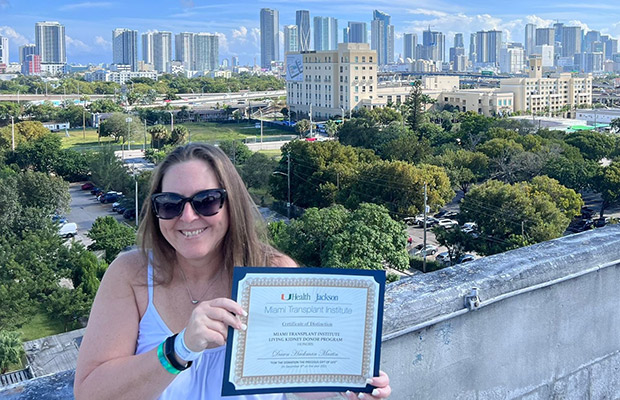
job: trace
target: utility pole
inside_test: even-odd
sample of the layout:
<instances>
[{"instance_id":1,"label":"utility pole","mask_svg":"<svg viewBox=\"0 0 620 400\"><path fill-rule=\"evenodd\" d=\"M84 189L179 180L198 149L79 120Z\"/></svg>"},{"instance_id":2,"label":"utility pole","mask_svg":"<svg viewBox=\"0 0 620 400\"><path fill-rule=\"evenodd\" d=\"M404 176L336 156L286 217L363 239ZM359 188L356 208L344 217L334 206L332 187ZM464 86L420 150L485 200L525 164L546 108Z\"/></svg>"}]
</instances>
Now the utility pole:
<instances>
[{"instance_id":1,"label":"utility pole","mask_svg":"<svg viewBox=\"0 0 620 400\"><path fill-rule=\"evenodd\" d=\"M15 151L15 147L14 124L14 116L11 116L12 124L11 130L12 146L12 151Z\"/></svg>"},{"instance_id":2,"label":"utility pole","mask_svg":"<svg viewBox=\"0 0 620 400\"><path fill-rule=\"evenodd\" d=\"M85 139L85 113L84 104L83 107L83 139Z\"/></svg>"},{"instance_id":3,"label":"utility pole","mask_svg":"<svg viewBox=\"0 0 620 400\"><path fill-rule=\"evenodd\" d=\"M126 120L128 127L128 151L131 150L130 143L131 139L130 132L130 123L132 122L132 118L131 117L127 117Z\"/></svg>"},{"instance_id":4,"label":"utility pole","mask_svg":"<svg viewBox=\"0 0 620 400\"><path fill-rule=\"evenodd\" d=\"M144 136L143 149L143 153L144 153L146 148L147 134L147 122L145 118L144 123Z\"/></svg>"},{"instance_id":5,"label":"utility pole","mask_svg":"<svg viewBox=\"0 0 620 400\"><path fill-rule=\"evenodd\" d=\"M422 252L423 250L423 273L426 273L426 259L427 257L426 252L427 236L426 232L427 228L427 185L425 181L424 186L424 211L423 216L424 220L423 245Z\"/></svg>"},{"instance_id":6,"label":"utility pole","mask_svg":"<svg viewBox=\"0 0 620 400\"><path fill-rule=\"evenodd\" d=\"M260 148L262 151L263 147L263 125L262 112L262 108L259 108L260 118L260 138L261 144Z\"/></svg>"},{"instance_id":7,"label":"utility pole","mask_svg":"<svg viewBox=\"0 0 620 400\"><path fill-rule=\"evenodd\" d=\"M312 102L310 105L309 117L310 121L310 137L313 137L313 130L312 113Z\"/></svg>"},{"instance_id":8,"label":"utility pole","mask_svg":"<svg viewBox=\"0 0 620 400\"><path fill-rule=\"evenodd\" d=\"M291 214L291 183L291 179L290 175L291 173L290 169L291 165L290 155L290 151L288 151L287 154L288 169L287 171L288 191L287 213L288 214L287 216L290 220Z\"/></svg>"}]
</instances>

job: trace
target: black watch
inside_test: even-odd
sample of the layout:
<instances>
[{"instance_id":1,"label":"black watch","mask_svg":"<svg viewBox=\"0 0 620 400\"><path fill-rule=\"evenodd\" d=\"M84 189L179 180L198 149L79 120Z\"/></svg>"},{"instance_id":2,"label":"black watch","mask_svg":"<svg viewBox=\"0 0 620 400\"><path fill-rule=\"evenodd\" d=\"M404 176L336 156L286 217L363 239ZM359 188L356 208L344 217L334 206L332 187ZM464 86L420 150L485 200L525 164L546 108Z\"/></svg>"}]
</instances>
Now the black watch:
<instances>
[{"instance_id":1,"label":"black watch","mask_svg":"<svg viewBox=\"0 0 620 400\"><path fill-rule=\"evenodd\" d=\"M167 338L164 343L164 354L166 358L173 368L177 369L178 371L182 371L188 369L192 365L192 361L188 361L185 365L180 364L177 358L176 359L176 354L174 350L174 346L175 340L178 334L174 334L174 335Z\"/></svg>"}]
</instances>

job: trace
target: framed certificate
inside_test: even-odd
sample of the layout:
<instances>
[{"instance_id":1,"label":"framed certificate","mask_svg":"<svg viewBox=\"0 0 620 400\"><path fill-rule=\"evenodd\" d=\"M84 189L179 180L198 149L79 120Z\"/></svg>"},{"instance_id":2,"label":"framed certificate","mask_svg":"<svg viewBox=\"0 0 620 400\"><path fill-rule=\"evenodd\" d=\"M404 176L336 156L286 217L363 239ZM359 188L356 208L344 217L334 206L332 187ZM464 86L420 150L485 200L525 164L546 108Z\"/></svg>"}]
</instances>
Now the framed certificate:
<instances>
[{"instance_id":1,"label":"framed certificate","mask_svg":"<svg viewBox=\"0 0 620 400\"><path fill-rule=\"evenodd\" d=\"M233 274L232 299L236 301L248 312L248 317L239 317L248 327L246 332L229 328L222 395L226 396L265 393L309 392L338 392L347 391L370 392L374 388L366 384L367 379L379 374L380 351L385 281L385 271L317 268L286 268L236 267Z\"/></svg>"}]
</instances>

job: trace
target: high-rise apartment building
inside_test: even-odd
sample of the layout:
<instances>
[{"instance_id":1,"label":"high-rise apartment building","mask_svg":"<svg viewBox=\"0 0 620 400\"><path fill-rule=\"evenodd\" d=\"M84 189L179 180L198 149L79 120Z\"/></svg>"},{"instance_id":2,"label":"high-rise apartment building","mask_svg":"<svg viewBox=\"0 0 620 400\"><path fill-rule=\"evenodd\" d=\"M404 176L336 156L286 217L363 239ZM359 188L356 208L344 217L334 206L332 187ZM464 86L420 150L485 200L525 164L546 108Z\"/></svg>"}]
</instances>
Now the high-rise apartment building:
<instances>
[{"instance_id":1,"label":"high-rise apartment building","mask_svg":"<svg viewBox=\"0 0 620 400\"><path fill-rule=\"evenodd\" d=\"M153 33L153 61L154 69L159 72L167 73L171 72L172 52L172 33L167 31L159 31Z\"/></svg>"},{"instance_id":2,"label":"high-rise apartment building","mask_svg":"<svg viewBox=\"0 0 620 400\"><path fill-rule=\"evenodd\" d=\"M506 43L500 50L499 64L501 73L517 74L522 72L524 68L524 57L525 51L521 43Z\"/></svg>"},{"instance_id":3,"label":"high-rise apartment building","mask_svg":"<svg viewBox=\"0 0 620 400\"><path fill-rule=\"evenodd\" d=\"M271 68L271 61L279 61L279 14L278 10L263 8L260 12L260 29L261 51L261 68Z\"/></svg>"},{"instance_id":4,"label":"high-rise apartment building","mask_svg":"<svg viewBox=\"0 0 620 400\"><path fill-rule=\"evenodd\" d=\"M535 32L535 46L544 45L555 45L555 30L552 28L537 28Z\"/></svg>"},{"instance_id":5,"label":"high-rise apartment building","mask_svg":"<svg viewBox=\"0 0 620 400\"><path fill-rule=\"evenodd\" d=\"M449 61L452 66L452 70L457 71L463 71L465 68L465 63L464 59L465 57L465 53L464 42L462 33L456 33L454 37L454 47L450 48L449 53Z\"/></svg>"},{"instance_id":6,"label":"high-rise apartment building","mask_svg":"<svg viewBox=\"0 0 620 400\"><path fill-rule=\"evenodd\" d=\"M347 43L368 43L367 32L367 24L364 22L354 22L348 21L348 39Z\"/></svg>"},{"instance_id":7,"label":"high-rise apartment building","mask_svg":"<svg viewBox=\"0 0 620 400\"><path fill-rule=\"evenodd\" d=\"M143 34L142 35L142 59L144 63L153 65L154 56L153 47L153 32L148 32Z\"/></svg>"},{"instance_id":8,"label":"high-rise apartment building","mask_svg":"<svg viewBox=\"0 0 620 400\"><path fill-rule=\"evenodd\" d=\"M9 63L9 42L8 37L0 36L0 64L3 64L8 65Z\"/></svg>"},{"instance_id":9,"label":"high-rise apartment building","mask_svg":"<svg viewBox=\"0 0 620 400\"><path fill-rule=\"evenodd\" d=\"M58 22L54 22L45 21L35 23L35 37L36 53L41 56L41 64L66 64L66 52L65 31L65 27Z\"/></svg>"},{"instance_id":10,"label":"high-rise apartment building","mask_svg":"<svg viewBox=\"0 0 620 400\"><path fill-rule=\"evenodd\" d=\"M603 45L603 49L604 49L603 53L606 60L610 60L612 59L614 54L618 53L618 41L617 39L613 39L607 35L602 35L601 38Z\"/></svg>"},{"instance_id":11,"label":"high-rise apartment building","mask_svg":"<svg viewBox=\"0 0 620 400\"><path fill-rule=\"evenodd\" d=\"M194 43L195 33L187 32L182 32L175 35L175 60L182 63L186 71L194 69Z\"/></svg>"},{"instance_id":12,"label":"high-rise apartment building","mask_svg":"<svg viewBox=\"0 0 620 400\"><path fill-rule=\"evenodd\" d=\"M581 27L575 26L564 26L562 29L562 57L572 57L576 54L581 53L582 49L582 35L583 35Z\"/></svg>"},{"instance_id":13,"label":"high-rise apartment building","mask_svg":"<svg viewBox=\"0 0 620 400\"><path fill-rule=\"evenodd\" d=\"M440 32L431 31L429 26L429 29L424 31L423 32L422 54L419 55L420 58L428 60L437 61L443 61L445 56L445 36Z\"/></svg>"},{"instance_id":14,"label":"high-rise apartment building","mask_svg":"<svg viewBox=\"0 0 620 400\"><path fill-rule=\"evenodd\" d=\"M311 36L310 31L310 15L308 10L296 10L296 22L298 39L297 50L290 50L293 51L309 51L311 48L310 40Z\"/></svg>"},{"instance_id":15,"label":"high-rise apartment building","mask_svg":"<svg viewBox=\"0 0 620 400\"><path fill-rule=\"evenodd\" d=\"M324 119L334 116L339 116L346 112L357 108L363 100L377 98L377 53L369 47L368 43L340 43L337 50L323 51L318 51L310 53L298 53L303 72L303 78L299 75L287 79L287 102L291 112L295 112L299 115L307 115L311 112L314 119Z\"/></svg>"},{"instance_id":16,"label":"high-rise apartment building","mask_svg":"<svg viewBox=\"0 0 620 400\"><path fill-rule=\"evenodd\" d=\"M480 31L476 33L476 42L477 56L475 60L476 64L490 64L499 65L502 40L502 31Z\"/></svg>"},{"instance_id":17,"label":"high-rise apartment building","mask_svg":"<svg viewBox=\"0 0 620 400\"><path fill-rule=\"evenodd\" d=\"M216 34L204 33L195 33L193 39L193 63L192 69L198 71L213 71L218 69L219 65L219 38Z\"/></svg>"},{"instance_id":18,"label":"high-rise apartment building","mask_svg":"<svg viewBox=\"0 0 620 400\"><path fill-rule=\"evenodd\" d=\"M299 51L299 47L298 26L296 25L288 25L284 27L284 52L285 54L289 52L295 52Z\"/></svg>"},{"instance_id":19,"label":"high-rise apartment building","mask_svg":"<svg viewBox=\"0 0 620 400\"><path fill-rule=\"evenodd\" d=\"M403 37L403 57L406 61L407 58L413 60L417 58L416 54L417 40L417 34L413 33L405 33Z\"/></svg>"},{"instance_id":20,"label":"high-rise apartment building","mask_svg":"<svg viewBox=\"0 0 620 400\"><path fill-rule=\"evenodd\" d=\"M476 40L476 33L472 33L470 34L469 51L469 59L474 61L477 57Z\"/></svg>"},{"instance_id":21,"label":"high-rise apartment building","mask_svg":"<svg viewBox=\"0 0 620 400\"><path fill-rule=\"evenodd\" d=\"M385 65L394 61L394 27L391 23L391 16L379 10L373 10L373 19L371 23L371 49L377 51L378 65Z\"/></svg>"},{"instance_id":22,"label":"high-rise apartment building","mask_svg":"<svg viewBox=\"0 0 620 400\"><path fill-rule=\"evenodd\" d=\"M27 57L28 56L32 54L36 54L36 45L34 44L26 44L19 47L19 60L20 64L24 64L25 61Z\"/></svg>"},{"instance_id":23,"label":"high-rise apartment building","mask_svg":"<svg viewBox=\"0 0 620 400\"><path fill-rule=\"evenodd\" d=\"M113 64L122 65L129 65L131 71L136 72L138 69L138 54L137 39L138 33L137 31L123 28L118 28L113 30L112 40L113 54Z\"/></svg>"},{"instance_id":24,"label":"high-rise apartment building","mask_svg":"<svg viewBox=\"0 0 620 400\"><path fill-rule=\"evenodd\" d=\"M583 52L603 52L603 46L600 32L592 30L587 32L584 37L583 46Z\"/></svg>"},{"instance_id":25,"label":"high-rise apartment building","mask_svg":"<svg viewBox=\"0 0 620 400\"><path fill-rule=\"evenodd\" d=\"M324 17L316 16L314 19L314 49L318 51L331 50L337 50L338 34L337 19L330 17Z\"/></svg>"},{"instance_id":26,"label":"high-rise apartment building","mask_svg":"<svg viewBox=\"0 0 620 400\"><path fill-rule=\"evenodd\" d=\"M526 56L529 57L532 53L536 44L535 39L536 24L527 23L525 27L525 38L524 43Z\"/></svg>"}]
</instances>

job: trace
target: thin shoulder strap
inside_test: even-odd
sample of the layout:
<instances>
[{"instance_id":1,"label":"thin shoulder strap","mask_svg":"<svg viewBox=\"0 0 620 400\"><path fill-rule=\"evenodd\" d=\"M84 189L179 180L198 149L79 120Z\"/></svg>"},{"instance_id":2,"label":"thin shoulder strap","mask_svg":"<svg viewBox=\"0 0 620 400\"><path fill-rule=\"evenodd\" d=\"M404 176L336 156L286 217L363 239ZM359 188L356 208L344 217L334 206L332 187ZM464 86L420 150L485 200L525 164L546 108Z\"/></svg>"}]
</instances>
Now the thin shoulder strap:
<instances>
[{"instance_id":1,"label":"thin shoulder strap","mask_svg":"<svg viewBox=\"0 0 620 400\"><path fill-rule=\"evenodd\" d=\"M151 263L149 259L148 268L147 266L148 274L148 282L147 280L148 286L148 301L149 305L152 304L153 300L153 268Z\"/></svg>"}]
</instances>

